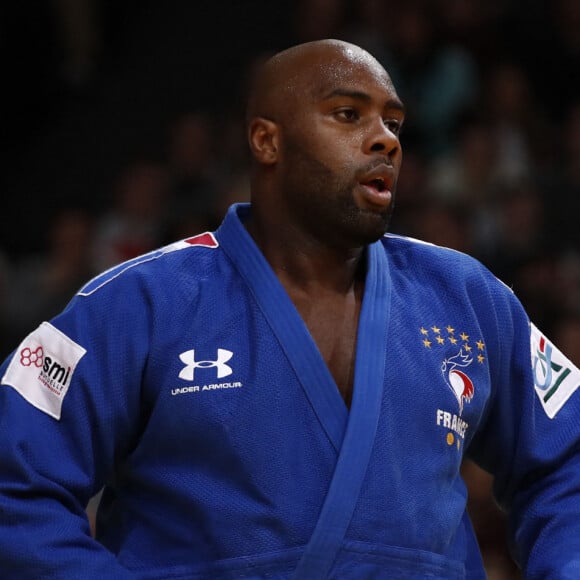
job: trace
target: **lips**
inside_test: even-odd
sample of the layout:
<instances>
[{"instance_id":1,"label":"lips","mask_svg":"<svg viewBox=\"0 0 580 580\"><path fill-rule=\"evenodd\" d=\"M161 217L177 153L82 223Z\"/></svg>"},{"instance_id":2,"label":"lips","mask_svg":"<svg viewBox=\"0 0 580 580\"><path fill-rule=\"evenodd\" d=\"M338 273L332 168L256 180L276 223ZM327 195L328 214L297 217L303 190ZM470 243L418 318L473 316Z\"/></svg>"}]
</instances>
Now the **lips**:
<instances>
[{"instance_id":1,"label":"lips","mask_svg":"<svg viewBox=\"0 0 580 580\"><path fill-rule=\"evenodd\" d=\"M375 189L379 192L385 192L388 188L385 183L385 179L381 177L378 177L362 183L362 185Z\"/></svg>"},{"instance_id":2,"label":"lips","mask_svg":"<svg viewBox=\"0 0 580 580\"><path fill-rule=\"evenodd\" d=\"M392 192L394 181L393 168L384 163L382 163L360 175L359 182L362 187L363 195L364 199L370 204L380 206L385 206L390 204L392 196Z\"/></svg>"},{"instance_id":3,"label":"lips","mask_svg":"<svg viewBox=\"0 0 580 580\"><path fill-rule=\"evenodd\" d=\"M392 167L384 163L381 163L365 173L360 177L359 182L363 185L376 190L379 192L391 191L393 186L394 179Z\"/></svg>"}]
</instances>

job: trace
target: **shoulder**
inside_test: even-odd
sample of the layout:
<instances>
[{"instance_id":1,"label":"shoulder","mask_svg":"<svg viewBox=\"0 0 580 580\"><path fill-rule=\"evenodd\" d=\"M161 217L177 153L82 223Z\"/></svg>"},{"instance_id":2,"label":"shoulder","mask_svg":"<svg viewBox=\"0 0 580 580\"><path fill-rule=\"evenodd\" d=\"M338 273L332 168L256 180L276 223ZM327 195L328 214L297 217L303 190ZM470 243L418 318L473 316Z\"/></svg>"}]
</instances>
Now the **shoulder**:
<instances>
[{"instance_id":1,"label":"shoulder","mask_svg":"<svg viewBox=\"0 0 580 580\"><path fill-rule=\"evenodd\" d=\"M490 271L486 266L473 256L457 250L440 246L417 239L395 234L386 234L381 240L389 261L391 268L426 284L432 286L449 286L454 285L476 293L482 292L513 297L513 291Z\"/></svg>"},{"instance_id":2,"label":"shoulder","mask_svg":"<svg viewBox=\"0 0 580 580\"><path fill-rule=\"evenodd\" d=\"M415 296L426 309L434 311L439 308L449 314L453 311L461 313L461 317L471 317L480 328L490 352L498 353L516 342L529 354L529 317L521 302L512 289L503 282L480 261L466 253L410 238L394 235L387 235L381 240L387 256L391 278L394 287L398 288L403 301L408 301L411 295Z\"/></svg>"},{"instance_id":3,"label":"shoulder","mask_svg":"<svg viewBox=\"0 0 580 580\"><path fill-rule=\"evenodd\" d=\"M219 248L219 243L212 232L206 232L202 234L175 242L114 266L96 276L89 281L77 292L77 296L91 296L113 283L125 286L134 283L138 280L149 280L153 283L166 283L173 278L179 276L179 271L185 269L190 262L196 263L201 270L207 265L208 260L215 258L215 252L207 253ZM196 268L188 269L188 274L194 275Z\"/></svg>"},{"instance_id":4,"label":"shoulder","mask_svg":"<svg viewBox=\"0 0 580 580\"><path fill-rule=\"evenodd\" d=\"M166 328L195 311L201 295L204 283L215 284L215 272L223 270L219 263L219 244L211 233L179 241L119 264L90 280L75 295L64 310L51 319L55 326L81 344L120 344L124 341L144 345L154 326ZM214 289L210 286L208 294ZM105 336L110 338L104 341Z\"/></svg>"},{"instance_id":5,"label":"shoulder","mask_svg":"<svg viewBox=\"0 0 580 580\"><path fill-rule=\"evenodd\" d=\"M383 236L381 241L390 259L403 262L411 260L434 265L433 267L439 268L449 265L460 265L471 266L475 268L485 267L475 258L463 252L454 249L441 246L415 238L390 233Z\"/></svg>"}]
</instances>

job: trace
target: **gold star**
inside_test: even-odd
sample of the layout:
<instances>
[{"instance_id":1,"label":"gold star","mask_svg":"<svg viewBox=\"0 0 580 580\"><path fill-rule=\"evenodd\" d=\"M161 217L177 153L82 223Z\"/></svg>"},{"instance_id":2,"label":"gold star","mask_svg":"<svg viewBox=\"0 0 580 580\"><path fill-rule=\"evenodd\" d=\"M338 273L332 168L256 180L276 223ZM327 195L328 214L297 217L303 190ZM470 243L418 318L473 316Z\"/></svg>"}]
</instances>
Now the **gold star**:
<instances>
[{"instance_id":1,"label":"gold star","mask_svg":"<svg viewBox=\"0 0 580 580\"><path fill-rule=\"evenodd\" d=\"M476 343L478 350L484 350L484 346L485 346L482 340L480 340L476 342Z\"/></svg>"},{"instance_id":2,"label":"gold star","mask_svg":"<svg viewBox=\"0 0 580 580\"><path fill-rule=\"evenodd\" d=\"M422 341L424 342L423 343L426 348L430 348L432 343L431 342L430 340L426 339Z\"/></svg>"},{"instance_id":3,"label":"gold star","mask_svg":"<svg viewBox=\"0 0 580 580\"><path fill-rule=\"evenodd\" d=\"M479 363L483 363L485 361L485 357L483 355L479 354L477 357L477 359Z\"/></svg>"},{"instance_id":4,"label":"gold star","mask_svg":"<svg viewBox=\"0 0 580 580\"><path fill-rule=\"evenodd\" d=\"M421 334L426 335L428 334L428 330L423 327L422 326L420 330Z\"/></svg>"},{"instance_id":5,"label":"gold star","mask_svg":"<svg viewBox=\"0 0 580 580\"><path fill-rule=\"evenodd\" d=\"M437 336L436 339L439 345L440 344L444 344L445 340L443 337L439 336Z\"/></svg>"},{"instance_id":6,"label":"gold star","mask_svg":"<svg viewBox=\"0 0 580 580\"><path fill-rule=\"evenodd\" d=\"M470 352L472 349L472 347L468 344L466 344L462 347L468 352Z\"/></svg>"},{"instance_id":7,"label":"gold star","mask_svg":"<svg viewBox=\"0 0 580 580\"><path fill-rule=\"evenodd\" d=\"M452 326L448 325L446 328L446 329L449 334L453 334L455 330Z\"/></svg>"},{"instance_id":8,"label":"gold star","mask_svg":"<svg viewBox=\"0 0 580 580\"><path fill-rule=\"evenodd\" d=\"M455 345L458 342L456 338L452 337L449 337L449 341L453 344Z\"/></svg>"},{"instance_id":9,"label":"gold star","mask_svg":"<svg viewBox=\"0 0 580 580\"><path fill-rule=\"evenodd\" d=\"M469 335L468 335L464 332L463 331L460 335L461 340L466 341L470 340L469 339Z\"/></svg>"},{"instance_id":10,"label":"gold star","mask_svg":"<svg viewBox=\"0 0 580 580\"><path fill-rule=\"evenodd\" d=\"M432 326L431 329L432 329L434 333L439 334L440 332L440 328L436 326Z\"/></svg>"}]
</instances>

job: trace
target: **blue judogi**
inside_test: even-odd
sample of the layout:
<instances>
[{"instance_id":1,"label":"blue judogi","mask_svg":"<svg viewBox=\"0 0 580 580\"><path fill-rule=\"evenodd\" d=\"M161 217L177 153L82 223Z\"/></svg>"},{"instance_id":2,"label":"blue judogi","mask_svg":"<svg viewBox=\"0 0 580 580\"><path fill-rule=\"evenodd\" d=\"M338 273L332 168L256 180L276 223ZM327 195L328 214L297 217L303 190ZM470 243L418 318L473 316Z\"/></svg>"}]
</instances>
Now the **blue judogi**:
<instances>
[{"instance_id":1,"label":"blue judogi","mask_svg":"<svg viewBox=\"0 0 580 580\"><path fill-rule=\"evenodd\" d=\"M458 252L389 234L368 248L366 283L359 323L353 402L349 413L320 354L292 302L242 224L250 207L234 205L217 231L178 242L114 268L90 281L58 316L29 335L2 367L0 395L0 578L328 578L361 580L375 578L485 578L483 567L465 507L467 493L459 472L462 459L468 455L495 474L497 498L512 510L514 548L530 578L576 578L580 576L580 395L580 373L530 321L514 294L472 258ZM104 486L96 539L91 538L84 510L89 499Z\"/></svg>"}]
</instances>

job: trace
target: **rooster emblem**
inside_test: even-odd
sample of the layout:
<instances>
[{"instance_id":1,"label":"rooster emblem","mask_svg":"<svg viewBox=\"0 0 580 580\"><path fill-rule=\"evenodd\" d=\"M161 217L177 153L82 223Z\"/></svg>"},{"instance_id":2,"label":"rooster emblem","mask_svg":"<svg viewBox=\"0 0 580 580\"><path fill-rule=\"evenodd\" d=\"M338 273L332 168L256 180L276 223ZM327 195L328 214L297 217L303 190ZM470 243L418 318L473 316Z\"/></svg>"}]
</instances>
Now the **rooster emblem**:
<instances>
[{"instance_id":1,"label":"rooster emblem","mask_svg":"<svg viewBox=\"0 0 580 580\"><path fill-rule=\"evenodd\" d=\"M463 348L455 355L443 360L441 368L442 373L446 382L456 397L459 404L459 415L463 413L464 402L470 402L474 394L474 387L473 383L467 374L458 369L468 367L474 360L468 355L463 353Z\"/></svg>"}]
</instances>

